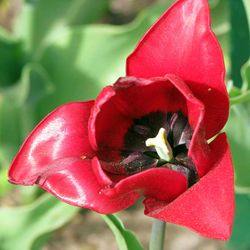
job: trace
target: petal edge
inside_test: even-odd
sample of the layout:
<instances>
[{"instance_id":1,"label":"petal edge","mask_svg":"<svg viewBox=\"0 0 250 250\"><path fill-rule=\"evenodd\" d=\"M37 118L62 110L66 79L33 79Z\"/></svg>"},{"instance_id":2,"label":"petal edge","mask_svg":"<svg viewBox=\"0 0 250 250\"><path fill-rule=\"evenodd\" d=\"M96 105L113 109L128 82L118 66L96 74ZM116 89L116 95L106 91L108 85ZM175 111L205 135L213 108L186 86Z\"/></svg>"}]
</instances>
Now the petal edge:
<instances>
[{"instance_id":1,"label":"petal edge","mask_svg":"<svg viewBox=\"0 0 250 250\"><path fill-rule=\"evenodd\" d=\"M17 184L30 185L34 184L37 178L42 171L56 160L70 157L93 156L93 151L88 140L88 133L87 124L92 106L94 102L92 100L87 102L78 102L66 104L58 108L45 117L36 127L31 133L25 141L12 163L9 172L9 181Z\"/></svg>"},{"instance_id":2,"label":"petal edge","mask_svg":"<svg viewBox=\"0 0 250 250\"><path fill-rule=\"evenodd\" d=\"M217 148L224 147L225 151L214 168L204 176L201 180L180 196L176 200L169 204L164 204L152 199L147 199L144 201L145 205L145 213L146 215L172 223L181 225L189 228L197 232L206 237L226 240L230 237L232 228L234 209L234 183L232 161L229 146L225 134L220 134L211 145L215 152Z\"/></svg>"}]
</instances>

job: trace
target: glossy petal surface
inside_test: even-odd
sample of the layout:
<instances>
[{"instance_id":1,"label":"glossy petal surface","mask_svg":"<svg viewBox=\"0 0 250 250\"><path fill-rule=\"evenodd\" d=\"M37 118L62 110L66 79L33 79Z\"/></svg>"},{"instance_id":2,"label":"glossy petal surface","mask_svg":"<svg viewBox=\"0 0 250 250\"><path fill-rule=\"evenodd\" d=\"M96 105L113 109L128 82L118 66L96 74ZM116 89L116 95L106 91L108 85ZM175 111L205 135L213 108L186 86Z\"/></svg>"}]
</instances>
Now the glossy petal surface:
<instances>
[{"instance_id":1,"label":"glossy petal surface","mask_svg":"<svg viewBox=\"0 0 250 250\"><path fill-rule=\"evenodd\" d=\"M112 189L107 189L104 193L111 197L119 196L123 194L130 193L134 191L138 192L138 193L147 197L152 197L160 200L164 200L170 202L187 189L187 178L182 174L176 171L171 170L167 168L153 168L127 177L118 182Z\"/></svg>"},{"instance_id":2,"label":"glossy petal surface","mask_svg":"<svg viewBox=\"0 0 250 250\"><path fill-rule=\"evenodd\" d=\"M179 0L166 12L146 34L142 39L135 50L127 60L127 75L146 78L158 76L163 76L167 74L175 74L188 84L195 96L201 100L206 107L205 120L204 124L207 138L211 137L221 130L227 120L229 107L227 94L224 82L224 77L225 71L224 67L223 56L219 44L211 30L210 23L209 9L207 0Z\"/></svg>"},{"instance_id":3,"label":"glossy petal surface","mask_svg":"<svg viewBox=\"0 0 250 250\"><path fill-rule=\"evenodd\" d=\"M181 195L170 204L164 203L151 199L145 199L145 213L150 216L156 218L169 222L185 226L194 230L207 237L226 240L230 237L233 219L234 209L234 183L232 161L229 146L225 134L220 134L211 145L211 149L213 153L211 156L213 169L209 172L197 183Z\"/></svg>"},{"instance_id":4,"label":"glossy petal surface","mask_svg":"<svg viewBox=\"0 0 250 250\"><path fill-rule=\"evenodd\" d=\"M69 158L71 159L66 159L55 162L53 167L56 171L44 173L42 177L39 179L38 184L43 188L62 200L72 205L78 206L91 209L101 213L113 213L126 208L134 203L139 196L137 193L133 192L127 193L111 198L104 194L104 190L110 186L111 182L107 176L106 177L100 168L99 161L95 158L92 160L83 160L76 158Z\"/></svg>"},{"instance_id":5,"label":"glossy petal surface","mask_svg":"<svg viewBox=\"0 0 250 250\"><path fill-rule=\"evenodd\" d=\"M52 171L51 166L55 160L73 157L89 157L93 156L93 151L89 144L87 125L91 107L92 109L93 101L88 102L70 103L60 107L46 117L33 131L26 140L13 162L9 172L9 180L14 183L28 185L34 184L40 174L48 168Z\"/></svg>"}]
</instances>

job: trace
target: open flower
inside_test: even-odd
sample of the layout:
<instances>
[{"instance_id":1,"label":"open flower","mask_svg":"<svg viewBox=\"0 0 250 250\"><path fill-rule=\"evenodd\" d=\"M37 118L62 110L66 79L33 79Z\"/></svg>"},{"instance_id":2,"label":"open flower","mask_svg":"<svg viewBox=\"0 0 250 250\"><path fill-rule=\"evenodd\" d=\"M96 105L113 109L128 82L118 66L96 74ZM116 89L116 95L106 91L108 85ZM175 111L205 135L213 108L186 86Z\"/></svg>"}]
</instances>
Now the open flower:
<instances>
[{"instance_id":1,"label":"open flower","mask_svg":"<svg viewBox=\"0 0 250 250\"><path fill-rule=\"evenodd\" d=\"M233 171L230 151L225 134L216 135L223 127L228 117L229 102L224 82L224 66L222 53L218 43L210 28L209 10L207 0L178 0L145 35L135 50L127 60L127 76L119 79L114 85L105 87L95 101L69 103L60 107L46 117L27 138L12 164L9 174L9 180L13 183L27 185L37 184L60 199L70 204L91 209L101 213L112 213L130 207L142 194L144 197L145 213L149 216L188 227L207 237L228 239L230 235L234 208ZM216 136L210 144L206 141Z\"/></svg>"}]
</instances>

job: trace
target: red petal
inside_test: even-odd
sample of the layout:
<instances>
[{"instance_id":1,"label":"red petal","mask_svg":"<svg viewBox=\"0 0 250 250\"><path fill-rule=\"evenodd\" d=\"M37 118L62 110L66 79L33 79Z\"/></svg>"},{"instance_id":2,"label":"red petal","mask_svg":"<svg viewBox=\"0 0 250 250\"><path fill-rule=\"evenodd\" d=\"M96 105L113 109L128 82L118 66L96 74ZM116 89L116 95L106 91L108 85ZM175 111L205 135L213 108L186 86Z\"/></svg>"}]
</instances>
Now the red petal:
<instances>
[{"instance_id":1,"label":"red petal","mask_svg":"<svg viewBox=\"0 0 250 250\"><path fill-rule=\"evenodd\" d=\"M153 168L148 170L147 170L127 177L118 182L112 189L106 189L105 194L111 197L119 196L126 193L130 193L135 191L147 197L151 197L156 199L163 200L169 202L173 200L187 189L187 181L186 177L182 174L176 171L171 170L167 168Z\"/></svg>"},{"instance_id":2,"label":"red petal","mask_svg":"<svg viewBox=\"0 0 250 250\"><path fill-rule=\"evenodd\" d=\"M51 172L48 171L42 174L39 179L38 184L47 191L51 193L63 201L72 205L78 206L91 209L101 213L113 213L126 208L134 203L139 196L136 192L131 192L128 194L122 194L114 198L107 197L104 193L104 190L109 187L112 183L102 170L97 159L91 160L83 160L76 158L69 158L56 161L50 167L56 171Z\"/></svg>"},{"instance_id":3,"label":"red petal","mask_svg":"<svg viewBox=\"0 0 250 250\"><path fill-rule=\"evenodd\" d=\"M185 99L173 85L169 82L167 78L162 78L142 79L131 77L119 79L113 87L109 86L104 89L97 98L94 106L92 110L89 122L89 130L90 142L93 148L98 149L103 146L108 147L111 149L120 149L123 145L123 138L129 127L131 126L133 119L139 118L152 112L160 111L165 112L173 112L182 111L185 115L186 111Z\"/></svg>"},{"instance_id":4,"label":"red petal","mask_svg":"<svg viewBox=\"0 0 250 250\"><path fill-rule=\"evenodd\" d=\"M195 164L198 170L199 176L203 176L211 167L207 164L209 153L208 155L209 148L203 135L204 117L204 106L194 95L189 88L184 82L174 75L166 75L165 77L161 77L148 79L144 79L129 77L119 79L113 87L109 86L104 89L98 97L92 111L89 122L89 131L90 141L93 147L99 150L100 156L104 155L115 161L115 157L119 157L119 149L123 147L124 140L124 136L131 124L133 119L141 117L155 111L170 112L182 111L182 113L188 115L189 122L194 131L193 138L190 146L189 155ZM100 153L104 147L104 152Z\"/></svg>"},{"instance_id":5,"label":"red petal","mask_svg":"<svg viewBox=\"0 0 250 250\"><path fill-rule=\"evenodd\" d=\"M229 146L225 134L220 134L211 144L211 149L213 153L211 156L214 163L213 168L208 174L203 177L200 181L185 192L170 204L163 203L153 199L145 199L145 214L158 219L185 226L192 229L206 237L227 240L231 233L231 229L233 221L234 207L234 183L232 161Z\"/></svg>"},{"instance_id":6,"label":"red petal","mask_svg":"<svg viewBox=\"0 0 250 250\"><path fill-rule=\"evenodd\" d=\"M165 78L169 80L180 92L184 96L186 100L187 110L188 115L189 123L194 130L191 142L189 148L188 156L191 158L195 166L199 176L201 177L209 171L211 167L209 163L210 157L210 149L205 138L204 131L203 132L204 126L204 120L205 108L203 104L196 98L189 88L184 82L174 75L166 75Z\"/></svg>"},{"instance_id":7,"label":"red petal","mask_svg":"<svg viewBox=\"0 0 250 250\"><path fill-rule=\"evenodd\" d=\"M229 107L229 103L226 90L224 83L224 78L225 72L222 52L216 38L212 32L210 26L210 20L208 2L207 0L179 0L171 7L145 35L133 53L127 58L127 75L146 78L158 76L163 76L167 74L174 74L178 76L188 84L195 96L201 100L206 107L205 123L206 135L208 139L221 130L227 120Z\"/></svg>"},{"instance_id":8,"label":"red petal","mask_svg":"<svg viewBox=\"0 0 250 250\"><path fill-rule=\"evenodd\" d=\"M89 121L89 139L92 146L95 150L100 150L101 145L105 147L109 146L110 149L116 148L120 148L123 143L123 136L119 135L124 135L131 123L131 119L126 116L121 110L119 98L117 98L115 90L110 86L106 86L100 93L96 99L95 104L92 110Z\"/></svg>"},{"instance_id":9,"label":"red petal","mask_svg":"<svg viewBox=\"0 0 250 250\"><path fill-rule=\"evenodd\" d=\"M93 155L93 151L89 143L87 125L91 109L93 105L93 101L87 102L71 103L62 106L47 116L33 131L26 140L13 162L9 172L9 178L11 182L19 184L30 185L35 182L41 172L56 160L71 157L89 157Z\"/></svg>"}]
</instances>

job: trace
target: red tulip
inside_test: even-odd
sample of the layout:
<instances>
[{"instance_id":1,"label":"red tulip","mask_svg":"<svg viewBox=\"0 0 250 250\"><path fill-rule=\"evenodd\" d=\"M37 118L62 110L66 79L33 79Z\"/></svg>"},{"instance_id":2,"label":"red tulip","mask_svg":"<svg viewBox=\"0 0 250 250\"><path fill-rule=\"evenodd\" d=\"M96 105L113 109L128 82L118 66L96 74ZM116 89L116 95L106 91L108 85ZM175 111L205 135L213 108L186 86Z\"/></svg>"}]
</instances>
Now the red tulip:
<instances>
[{"instance_id":1,"label":"red tulip","mask_svg":"<svg viewBox=\"0 0 250 250\"><path fill-rule=\"evenodd\" d=\"M179 0L161 17L142 39L135 50L127 59L127 77L121 78L112 86L105 87L95 101L69 103L60 107L46 117L27 138L12 164L9 174L9 180L13 183L27 185L37 184L60 199L70 204L91 209L101 213L113 213L131 206L142 194L145 198L145 214L149 216L188 227L207 237L222 239L228 239L231 232L234 208L233 172L230 149L224 133L217 135L227 121L229 108L229 101L224 82L225 71L221 49L210 27L209 9L207 0ZM211 143L206 142L215 136Z\"/></svg>"}]
</instances>

